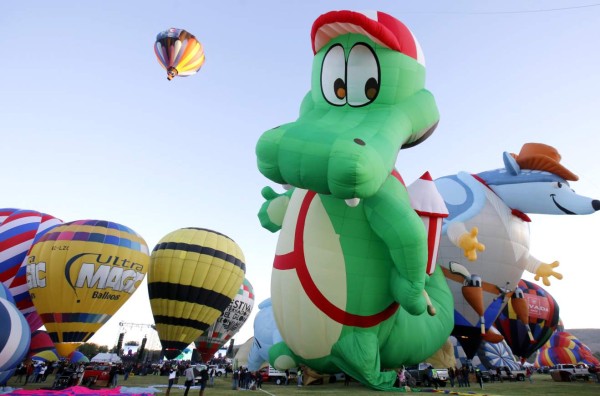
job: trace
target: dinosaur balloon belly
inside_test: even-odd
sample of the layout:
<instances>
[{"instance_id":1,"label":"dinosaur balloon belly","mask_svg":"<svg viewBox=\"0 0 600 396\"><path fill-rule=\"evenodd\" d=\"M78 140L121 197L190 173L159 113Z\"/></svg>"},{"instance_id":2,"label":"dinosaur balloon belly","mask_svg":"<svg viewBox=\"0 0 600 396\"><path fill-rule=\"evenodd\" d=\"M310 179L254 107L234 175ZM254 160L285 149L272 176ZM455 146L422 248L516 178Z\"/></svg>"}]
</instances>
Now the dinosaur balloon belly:
<instances>
[{"instance_id":1,"label":"dinosaur balloon belly","mask_svg":"<svg viewBox=\"0 0 600 396\"><path fill-rule=\"evenodd\" d=\"M334 305L344 307L346 303L346 294L337 292L339 290L345 291L345 287L337 288L333 284L345 284L345 270L343 254L337 236L319 198L314 199L304 218L299 218L300 209L308 191L297 189L291 199L280 235L276 251L276 259L273 271L271 288L274 313L279 329L288 346L297 354L309 359L322 357L329 354L332 346L340 336L342 325L330 319L311 301L300 279L300 274L306 278L305 282L311 283ZM301 233L297 228L301 220L305 220L299 246L295 246L295 235ZM302 248L306 245L321 247L317 249L323 253L324 257L314 257L314 251ZM338 274L334 277L328 276L333 272ZM325 264L319 269L319 263ZM314 340L307 344L307 339Z\"/></svg>"},{"instance_id":2,"label":"dinosaur balloon belly","mask_svg":"<svg viewBox=\"0 0 600 396\"><path fill-rule=\"evenodd\" d=\"M376 276L378 267L384 262L376 257L367 258L370 249L358 249L364 257L345 258L341 240L345 238L336 229L332 218L326 209L323 200L327 200L326 207L338 206L334 212L350 210L362 213L362 208L348 208L344 202L330 197L322 197L310 191L296 189L290 201L278 243L272 276L272 297L274 313L281 335L293 352L304 359L314 359L330 355L332 347L339 339L345 326L372 327L391 317L399 306L390 299L388 275ZM364 290L372 294L381 294L374 297L376 302L368 307L354 306L352 300L356 300L357 289L361 289L368 284ZM354 265L372 269L369 275L363 274L359 275L363 282L356 282ZM378 245L367 238L362 242L368 245Z\"/></svg>"}]
</instances>

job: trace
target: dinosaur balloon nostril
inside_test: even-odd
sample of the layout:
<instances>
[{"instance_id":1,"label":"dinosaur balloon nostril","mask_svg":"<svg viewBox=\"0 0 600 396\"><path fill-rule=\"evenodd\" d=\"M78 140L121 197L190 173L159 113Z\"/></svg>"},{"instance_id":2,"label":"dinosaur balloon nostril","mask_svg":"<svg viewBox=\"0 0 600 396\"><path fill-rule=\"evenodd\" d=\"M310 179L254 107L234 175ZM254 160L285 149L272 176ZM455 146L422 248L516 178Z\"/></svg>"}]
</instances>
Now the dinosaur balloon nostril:
<instances>
[{"instance_id":1,"label":"dinosaur balloon nostril","mask_svg":"<svg viewBox=\"0 0 600 396\"><path fill-rule=\"evenodd\" d=\"M355 137L354 142L358 144L358 145L365 146L366 144L362 139L356 138Z\"/></svg>"},{"instance_id":2,"label":"dinosaur balloon nostril","mask_svg":"<svg viewBox=\"0 0 600 396\"><path fill-rule=\"evenodd\" d=\"M593 200L592 202L592 206L595 211L596 211L600 210L600 200Z\"/></svg>"}]
</instances>

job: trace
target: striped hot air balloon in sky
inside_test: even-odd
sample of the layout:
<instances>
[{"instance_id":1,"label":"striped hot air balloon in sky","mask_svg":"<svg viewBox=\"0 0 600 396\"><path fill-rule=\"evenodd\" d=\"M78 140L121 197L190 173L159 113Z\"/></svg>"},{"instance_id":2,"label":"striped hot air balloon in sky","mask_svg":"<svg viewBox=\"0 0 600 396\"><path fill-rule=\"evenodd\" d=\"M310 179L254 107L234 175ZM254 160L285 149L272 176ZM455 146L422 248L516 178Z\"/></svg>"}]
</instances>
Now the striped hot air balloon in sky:
<instances>
[{"instance_id":1,"label":"striped hot air balloon in sky","mask_svg":"<svg viewBox=\"0 0 600 396\"><path fill-rule=\"evenodd\" d=\"M228 306L240 288L244 279L245 269L245 260L242 250L232 239L218 232L199 228L183 228L170 233L160 240L152 252L150 267L148 274L148 288L151 306L156 326L166 357L170 359L174 358L214 323Z\"/></svg>"},{"instance_id":2,"label":"striped hot air balloon in sky","mask_svg":"<svg viewBox=\"0 0 600 396\"><path fill-rule=\"evenodd\" d=\"M196 37L185 30L176 28L172 28L158 33L154 46L155 54L159 63L167 72L167 77L169 81L176 76L185 77L195 74L204 65L205 57L203 47Z\"/></svg>"},{"instance_id":3,"label":"striped hot air balloon in sky","mask_svg":"<svg viewBox=\"0 0 600 396\"><path fill-rule=\"evenodd\" d=\"M50 215L31 210L6 208L0 210L0 279L9 289L14 298L16 305L26 318L32 331L37 329L43 324L36 312L29 294L26 279L26 265L25 260L27 253L33 244L43 236L50 229L63 222Z\"/></svg>"},{"instance_id":4,"label":"striped hot air balloon in sky","mask_svg":"<svg viewBox=\"0 0 600 396\"><path fill-rule=\"evenodd\" d=\"M129 228L113 222L98 220L80 220L58 226L49 231L33 246L27 259L27 280L31 296L37 310L59 354L65 358L82 343L90 339L100 327L110 319L137 288L142 281L147 271L149 263L148 247L142 237Z\"/></svg>"},{"instance_id":5,"label":"striped hot air balloon in sky","mask_svg":"<svg viewBox=\"0 0 600 396\"><path fill-rule=\"evenodd\" d=\"M247 279L244 279L243 283L235 297L227 307L221 316L201 335L195 341L196 348L202 359L205 362L209 361L219 349L239 331L248 318L252 311L254 303L254 294L253 287Z\"/></svg>"}]
</instances>

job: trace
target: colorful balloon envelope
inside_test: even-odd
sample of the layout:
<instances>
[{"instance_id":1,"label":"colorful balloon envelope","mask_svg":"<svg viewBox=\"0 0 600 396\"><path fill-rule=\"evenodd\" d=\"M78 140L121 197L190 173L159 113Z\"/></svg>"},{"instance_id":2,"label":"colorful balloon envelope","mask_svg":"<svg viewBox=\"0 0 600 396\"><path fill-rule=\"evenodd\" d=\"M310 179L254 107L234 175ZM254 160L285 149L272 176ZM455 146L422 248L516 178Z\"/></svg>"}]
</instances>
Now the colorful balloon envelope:
<instances>
[{"instance_id":1,"label":"colorful balloon envelope","mask_svg":"<svg viewBox=\"0 0 600 396\"><path fill-rule=\"evenodd\" d=\"M558 364L571 364L584 363L590 365L600 365L600 361L593 355L589 347L581 342L577 337L567 332L555 332L539 351L536 361L536 366L554 366Z\"/></svg>"},{"instance_id":2,"label":"colorful balloon envelope","mask_svg":"<svg viewBox=\"0 0 600 396\"><path fill-rule=\"evenodd\" d=\"M157 331L167 358L174 358L214 323L229 305L242 285L245 272L245 260L241 248L230 238L220 233L205 229L195 228L184 228L170 233L160 240L152 252L148 280L148 291Z\"/></svg>"},{"instance_id":3,"label":"colorful balloon envelope","mask_svg":"<svg viewBox=\"0 0 600 396\"><path fill-rule=\"evenodd\" d=\"M16 367L25 357L29 348L31 336L28 325L24 317L14 304L5 299L0 299L0 372L8 371Z\"/></svg>"},{"instance_id":4,"label":"colorful balloon envelope","mask_svg":"<svg viewBox=\"0 0 600 396\"><path fill-rule=\"evenodd\" d=\"M504 337L508 345L516 356L526 359L541 347L549 339L559 323L559 309L558 305L552 296L540 286L534 283L521 279L517 286L523 291L523 295L528 307L529 312L528 319L529 324L526 324L519 318L514 305L509 301L505 306L498 317L495 322L495 326ZM533 343L530 339L528 329L533 337Z\"/></svg>"},{"instance_id":5,"label":"colorful balloon envelope","mask_svg":"<svg viewBox=\"0 0 600 396\"><path fill-rule=\"evenodd\" d=\"M62 224L62 221L50 215L31 210L17 209L0 209L0 279L9 289L14 298L16 305L25 317L32 331L41 327L42 323L36 312L30 297L26 280L26 266L25 259L31 246L49 230L57 225Z\"/></svg>"},{"instance_id":6,"label":"colorful balloon envelope","mask_svg":"<svg viewBox=\"0 0 600 396\"><path fill-rule=\"evenodd\" d=\"M195 74L204 65L205 57L203 47L196 37L185 30L176 28L171 28L158 34L155 41L154 48L157 59L160 64L167 72L167 77L169 81L176 76L185 77Z\"/></svg>"},{"instance_id":7,"label":"colorful balloon envelope","mask_svg":"<svg viewBox=\"0 0 600 396\"><path fill-rule=\"evenodd\" d=\"M254 302L254 296L253 287L247 279L244 279L243 283L235 297L227 307L221 316L201 335L195 341L196 348L202 359L205 362L209 361L219 349L239 331L248 318L253 308Z\"/></svg>"},{"instance_id":8,"label":"colorful balloon envelope","mask_svg":"<svg viewBox=\"0 0 600 396\"><path fill-rule=\"evenodd\" d=\"M66 357L80 345L90 339L100 327L110 319L127 300L143 280L149 265L148 247L142 237L127 227L113 222L96 220L81 220L57 226L43 236L32 248L27 259L27 281L33 302L60 356Z\"/></svg>"},{"instance_id":9,"label":"colorful balloon envelope","mask_svg":"<svg viewBox=\"0 0 600 396\"><path fill-rule=\"evenodd\" d=\"M60 360L60 357L59 357L56 349L50 349L52 350L48 350L40 352L32 356L31 359L36 361L47 362L54 362Z\"/></svg>"},{"instance_id":10,"label":"colorful balloon envelope","mask_svg":"<svg viewBox=\"0 0 600 396\"><path fill-rule=\"evenodd\" d=\"M68 357L68 361L71 363L82 363L89 362L89 358L79 351L73 351Z\"/></svg>"},{"instance_id":11,"label":"colorful balloon envelope","mask_svg":"<svg viewBox=\"0 0 600 396\"><path fill-rule=\"evenodd\" d=\"M4 284L0 282L0 298L7 300L12 304L15 305L15 301L14 298L10 292L8 288L9 287L4 286Z\"/></svg>"},{"instance_id":12,"label":"colorful balloon envelope","mask_svg":"<svg viewBox=\"0 0 600 396\"><path fill-rule=\"evenodd\" d=\"M0 387L2 387L7 386L8 382L9 379L15 374L16 370L16 368L11 369L6 371L0 371Z\"/></svg>"},{"instance_id":13,"label":"colorful balloon envelope","mask_svg":"<svg viewBox=\"0 0 600 396\"><path fill-rule=\"evenodd\" d=\"M55 349L54 343L46 331L42 330L37 330L31 333L31 341L27 357L30 358L35 355L41 352Z\"/></svg>"},{"instance_id":14,"label":"colorful balloon envelope","mask_svg":"<svg viewBox=\"0 0 600 396\"><path fill-rule=\"evenodd\" d=\"M492 343L483 341L478 349L477 354L482 364L488 369L499 367L508 367L512 370L518 370L521 366L517 360L506 342L502 341L498 343ZM492 326L492 331L495 330Z\"/></svg>"}]
</instances>

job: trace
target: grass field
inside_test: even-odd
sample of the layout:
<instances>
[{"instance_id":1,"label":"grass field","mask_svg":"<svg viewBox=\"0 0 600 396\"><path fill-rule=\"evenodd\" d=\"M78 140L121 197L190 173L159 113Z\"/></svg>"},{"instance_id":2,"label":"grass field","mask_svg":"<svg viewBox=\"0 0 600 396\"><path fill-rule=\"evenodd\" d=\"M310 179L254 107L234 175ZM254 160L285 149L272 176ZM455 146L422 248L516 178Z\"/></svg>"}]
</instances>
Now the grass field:
<instances>
[{"instance_id":1,"label":"grass field","mask_svg":"<svg viewBox=\"0 0 600 396\"><path fill-rule=\"evenodd\" d=\"M588 382L580 381L569 383L553 382L549 375L535 374L533 383L525 382L484 383L484 389L473 385L469 388L452 388L448 386L437 391L425 388L419 389L421 393L430 392L465 395L510 395L517 396L540 395L549 396L558 395L596 396L600 395L600 384L595 382ZM215 379L215 386L206 389L204 396L218 396L249 392L256 396L261 395L265 396L318 395L338 396L369 395L381 395L385 393L371 390L355 382L351 382L350 386L345 386L340 383L299 387L295 385L281 386L264 382L262 390L252 391L241 390L235 391L231 389L231 378L221 378ZM157 395L164 394L166 390L167 377L161 376L134 376L125 381L119 375L119 385L126 387L142 387L161 386L156 388L160 391ZM29 384L23 389L38 389L42 387L51 386L54 376L49 376L45 384ZM172 389L170 394L174 396L183 395L184 391L182 385L175 385ZM194 387L189 391L189 396L197 396L199 388ZM13 380L7 384L15 388L21 387Z\"/></svg>"}]
</instances>

